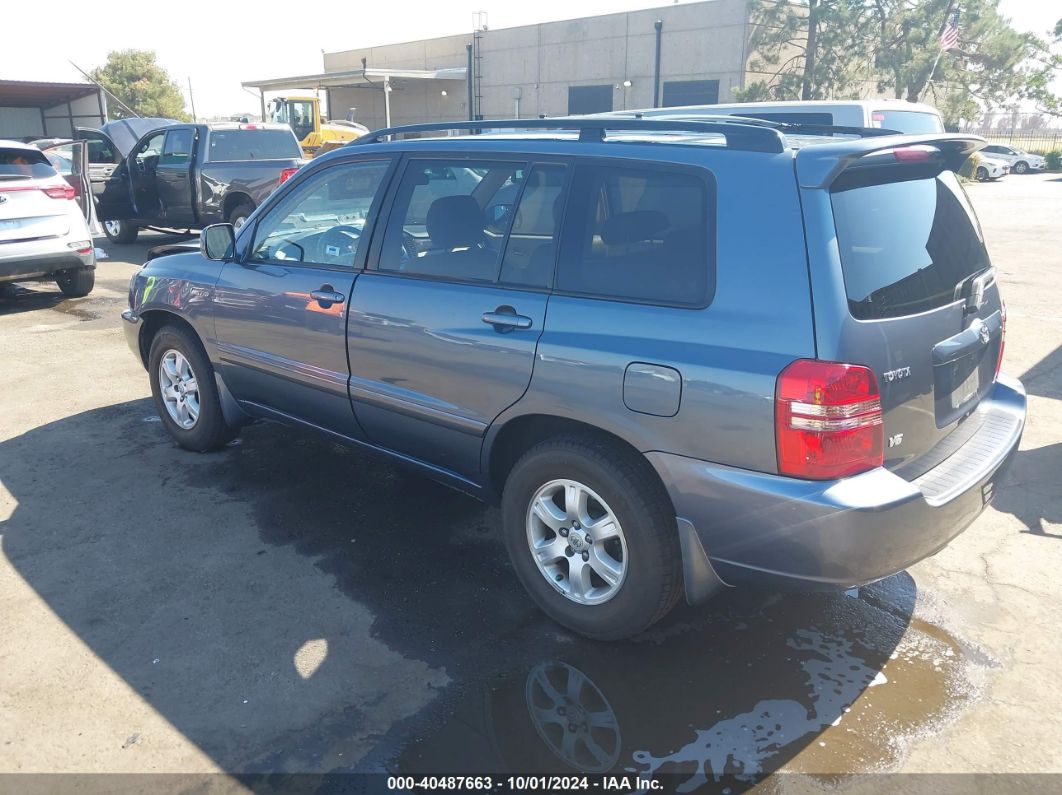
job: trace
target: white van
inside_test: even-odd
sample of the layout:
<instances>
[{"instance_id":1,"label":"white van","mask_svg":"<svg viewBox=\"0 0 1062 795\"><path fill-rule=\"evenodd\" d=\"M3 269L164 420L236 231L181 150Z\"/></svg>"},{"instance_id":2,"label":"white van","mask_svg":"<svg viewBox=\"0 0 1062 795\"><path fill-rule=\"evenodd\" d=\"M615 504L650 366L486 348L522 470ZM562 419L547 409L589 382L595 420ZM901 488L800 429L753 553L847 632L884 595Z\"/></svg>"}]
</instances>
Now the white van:
<instances>
[{"instance_id":1,"label":"white van","mask_svg":"<svg viewBox=\"0 0 1062 795\"><path fill-rule=\"evenodd\" d=\"M892 99L873 100L756 102L672 107L618 112L622 114L639 114L644 118L654 118L708 114L715 115L736 115L784 123L832 125L837 126L883 128L906 134L937 133L945 131L940 112L931 106Z\"/></svg>"}]
</instances>

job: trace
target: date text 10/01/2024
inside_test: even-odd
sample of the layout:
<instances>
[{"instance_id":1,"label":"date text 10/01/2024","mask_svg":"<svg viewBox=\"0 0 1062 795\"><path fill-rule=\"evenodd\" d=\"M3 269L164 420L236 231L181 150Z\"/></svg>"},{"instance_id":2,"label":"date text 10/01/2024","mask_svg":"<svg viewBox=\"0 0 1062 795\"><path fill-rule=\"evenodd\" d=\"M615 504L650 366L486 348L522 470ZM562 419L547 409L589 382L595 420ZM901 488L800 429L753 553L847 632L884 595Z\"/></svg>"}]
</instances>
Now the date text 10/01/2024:
<instances>
[{"instance_id":1,"label":"date text 10/01/2024","mask_svg":"<svg viewBox=\"0 0 1062 795\"><path fill-rule=\"evenodd\" d=\"M513 791L545 791L549 792L573 790L630 791L646 792L662 789L663 785L659 780L641 778L637 776L603 776L591 778L587 776L510 776L497 779L491 776L389 776L387 782L388 789L395 791L453 790L484 791L498 790Z\"/></svg>"}]
</instances>

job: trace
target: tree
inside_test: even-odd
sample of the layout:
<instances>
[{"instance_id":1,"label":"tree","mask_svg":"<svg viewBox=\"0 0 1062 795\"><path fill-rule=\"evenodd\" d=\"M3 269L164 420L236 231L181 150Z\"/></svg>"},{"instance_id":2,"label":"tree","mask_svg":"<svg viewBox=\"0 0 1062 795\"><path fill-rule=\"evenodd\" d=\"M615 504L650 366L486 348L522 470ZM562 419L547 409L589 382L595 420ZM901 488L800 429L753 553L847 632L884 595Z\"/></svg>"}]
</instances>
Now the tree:
<instances>
[{"instance_id":1,"label":"tree","mask_svg":"<svg viewBox=\"0 0 1062 795\"><path fill-rule=\"evenodd\" d=\"M109 52L106 64L92 71L90 76L139 115L171 118L184 121L190 119L184 108L184 98L179 88L164 69L158 65L154 51L128 49ZM133 115L113 101L108 104L108 111L111 119L125 118Z\"/></svg>"},{"instance_id":2,"label":"tree","mask_svg":"<svg viewBox=\"0 0 1062 795\"><path fill-rule=\"evenodd\" d=\"M764 77L735 92L741 102L770 99L785 100L799 99L806 100L824 99L857 90L866 73L866 61L859 70L863 23L865 16L861 3L850 0L805 0L801 3L782 0L765 0L750 5L749 71L761 73Z\"/></svg>"},{"instance_id":3,"label":"tree","mask_svg":"<svg viewBox=\"0 0 1062 795\"><path fill-rule=\"evenodd\" d=\"M1015 31L997 9L997 0L762 0L750 9L749 70L763 72L765 77L738 91L741 101L760 99L812 99L856 97L869 93L888 94L915 102L928 97L938 106L947 123L976 117L980 108L990 109L1021 99L1035 98L1050 112L1052 98L1047 88L1059 62L1042 39ZM938 40L948 19L954 10L960 10L960 37L956 46L942 54Z\"/></svg>"}]
</instances>

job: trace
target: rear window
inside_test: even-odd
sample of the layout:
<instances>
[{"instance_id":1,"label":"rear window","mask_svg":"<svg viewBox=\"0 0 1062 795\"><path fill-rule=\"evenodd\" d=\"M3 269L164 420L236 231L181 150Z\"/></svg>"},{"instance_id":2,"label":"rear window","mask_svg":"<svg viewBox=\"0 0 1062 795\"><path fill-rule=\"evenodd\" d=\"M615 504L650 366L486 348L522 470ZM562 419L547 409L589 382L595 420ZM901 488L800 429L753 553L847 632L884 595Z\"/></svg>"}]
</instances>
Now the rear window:
<instances>
[{"instance_id":1,"label":"rear window","mask_svg":"<svg viewBox=\"0 0 1062 795\"><path fill-rule=\"evenodd\" d=\"M991 265L974 211L954 174L947 170L938 176L833 189L832 202L843 274L851 315L860 320L874 320L915 314L944 306L959 298L965 281Z\"/></svg>"},{"instance_id":2,"label":"rear window","mask_svg":"<svg viewBox=\"0 0 1062 795\"><path fill-rule=\"evenodd\" d=\"M936 114L914 111L884 110L874 110L871 117L873 126L895 131L905 134L918 134L943 132L944 128L940 118Z\"/></svg>"},{"instance_id":3,"label":"rear window","mask_svg":"<svg viewBox=\"0 0 1062 795\"><path fill-rule=\"evenodd\" d=\"M24 179L38 179L52 177L57 173L51 165L43 152L33 149L24 149L0 148L0 181L6 181Z\"/></svg>"},{"instance_id":4,"label":"rear window","mask_svg":"<svg viewBox=\"0 0 1062 795\"><path fill-rule=\"evenodd\" d=\"M301 150L291 130L270 130L266 129L254 130L233 129L213 131L209 134L208 159L213 162L230 161L285 159L301 158Z\"/></svg>"}]
</instances>

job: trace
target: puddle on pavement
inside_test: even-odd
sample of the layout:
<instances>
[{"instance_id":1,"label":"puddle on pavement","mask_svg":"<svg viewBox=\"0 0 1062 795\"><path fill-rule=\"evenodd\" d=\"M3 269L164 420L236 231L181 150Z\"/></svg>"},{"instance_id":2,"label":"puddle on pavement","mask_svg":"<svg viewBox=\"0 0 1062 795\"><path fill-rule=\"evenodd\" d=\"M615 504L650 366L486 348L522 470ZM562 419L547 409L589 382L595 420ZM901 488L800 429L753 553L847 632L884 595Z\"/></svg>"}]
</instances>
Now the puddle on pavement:
<instances>
[{"instance_id":1,"label":"puddle on pavement","mask_svg":"<svg viewBox=\"0 0 1062 795\"><path fill-rule=\"evenodd\" d=\"M118 306L123 301L118 298L90 295L83 298L65 298L58 290L35 289L16 285L7 293L0 296L0 315L48 309L75 318L81 322L97 320L106 317L117 317ZM39 330L48 330L53 327L41 325ZM56 329L64 327L55 325Z\"/></svg>"},{"instance_id":2,"label":"puddle on pavement","mask_svg":"<svg viewBox=\"0 0 1062 795\"><path fill-rule=\"evenodd\" d=\"M455 703L440 707L435 729L407 735L404 749L389 760L377 760L388 770L399 774L486 769L497 772L572 774L578 772L656 776L680 792L716 787L725 782L740 789L775 771L812 774L823 788L840 789L854 775L896 769L913 739L936 730L962 711L979 693L977 664L963 654L963 645L941 628L910 617L914 585L905 574L884 587L911 591L909 600L883 609L869 599L827 595L790 595L750 601L746 594L729 597L731 603L705 621L689 620L697 611L684 611L687 621L662 628L657 639L611 647L574 640L556 645L549 654L477 686L468 684Z\"/></svg>"},{"instance_id":3,"label":"puddle on pavement","mask_svg":"<svg viewBox=\"0 0 1062 795\"><path fill-rule=\"evenodd\" d=\"M561 630L536 611L513 578L500 541L490 531L498 522L497 511L372 459L275 425L246 428L242 443L186 476L191 485L208 486L251 507L264 543L292 547L333 578L336 588L374 613L373 636L405 656L444 670L449 683L431 704L381 735L373 751L357 761L331 753L359 730L357 717L319 725L306 751L260 757L244 766L251 771L319 769L322 759L332 759L337 768L407 774L573 774L579 772L656 775L682 791L719 788L722 775L733 792L774 771L813 773L823 786L843 788L851 775L897 769L916 738L939 730L977 698L992 661L942 628L946 618L916 610L916 587L906 572L850 593L772 595L734 588L699 609L682 606L643 638L622 644L591 643Z\"/></svg>"}]
</instances>

